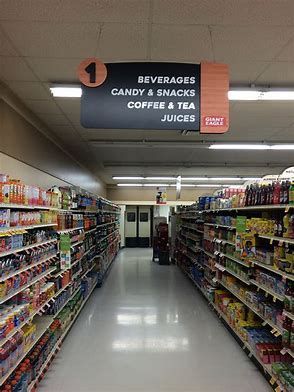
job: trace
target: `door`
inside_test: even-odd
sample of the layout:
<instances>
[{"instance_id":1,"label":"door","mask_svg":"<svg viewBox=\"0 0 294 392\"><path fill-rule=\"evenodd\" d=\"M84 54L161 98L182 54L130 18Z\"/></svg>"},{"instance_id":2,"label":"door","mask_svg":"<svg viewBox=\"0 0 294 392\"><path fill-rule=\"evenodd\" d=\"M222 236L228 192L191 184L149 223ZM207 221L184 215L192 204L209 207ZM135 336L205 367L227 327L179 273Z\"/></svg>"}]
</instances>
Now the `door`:
<instances>
[{"instance_id":1,"label":"door","mask_svg":"<svg viewBox=\"0 0 294 392\"><path fill-rule=\"evenodd\" d=\"M126 206L125 231L125 243L126 247L149 247L151 243L151 219L152 221L151 206Z\"/></svg>"},{"instance_id":2,"label":"door","mask_svg":"<svg viewBox=\"0 0 294 392\"><path fill-rule=\"evenodd\" d=\"M125 243L126 247L137 247L137 207L135 206L126 206L125 230Z\"/></svg>"},{"instance_id":3,"label":"door","mask_svg":"<svg viewBox=\"0 0 294 392\"><path fill-rule=\"evenodd\" d=\"M138 244L139 247L149 247L150 245L151 229L151 210L149 206L139 206L138 209Z\"/></svg>"}]
</instances>

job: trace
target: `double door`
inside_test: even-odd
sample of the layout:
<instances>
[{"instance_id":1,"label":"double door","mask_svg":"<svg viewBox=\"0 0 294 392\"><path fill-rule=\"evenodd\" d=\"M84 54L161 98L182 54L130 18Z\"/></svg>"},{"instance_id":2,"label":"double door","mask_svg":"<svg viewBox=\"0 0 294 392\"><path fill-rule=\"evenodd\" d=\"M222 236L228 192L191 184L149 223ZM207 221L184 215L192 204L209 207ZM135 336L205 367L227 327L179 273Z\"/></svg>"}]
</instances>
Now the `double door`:
<instances>
[{"instance_id":1,"label":"double door","mask_svg":"<svg viewBox=\"0 0 294 392\"><path fill-rule=\"evenodd\" d=\"M126 247L149 247L151 244L151 237L152 231L151 227L152 223L152 211L151 206L126 206L125 227L125 243Z\"/></svg>"}]
</instances>

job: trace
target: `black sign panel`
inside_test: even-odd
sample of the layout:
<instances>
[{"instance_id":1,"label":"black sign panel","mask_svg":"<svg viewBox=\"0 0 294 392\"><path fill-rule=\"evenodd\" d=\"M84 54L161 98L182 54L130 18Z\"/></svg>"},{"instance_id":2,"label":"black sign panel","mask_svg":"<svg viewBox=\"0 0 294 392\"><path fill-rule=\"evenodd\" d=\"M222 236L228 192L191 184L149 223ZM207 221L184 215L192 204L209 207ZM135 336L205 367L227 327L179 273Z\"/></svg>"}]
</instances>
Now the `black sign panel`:
<instances>
[{"instance_id":1,"label":"black sign panel","mask_svg":"<svg viewBox=\"0 0 294 392\"><path fill-rule=\"evenodd\" d=\"M101 86L92 88L82 85L81 112L81 124L86 128L138 129L195 130L200 130L200 64L154 63L112 63L107 65L107 78Z\"/></svg>"}]
</instances>

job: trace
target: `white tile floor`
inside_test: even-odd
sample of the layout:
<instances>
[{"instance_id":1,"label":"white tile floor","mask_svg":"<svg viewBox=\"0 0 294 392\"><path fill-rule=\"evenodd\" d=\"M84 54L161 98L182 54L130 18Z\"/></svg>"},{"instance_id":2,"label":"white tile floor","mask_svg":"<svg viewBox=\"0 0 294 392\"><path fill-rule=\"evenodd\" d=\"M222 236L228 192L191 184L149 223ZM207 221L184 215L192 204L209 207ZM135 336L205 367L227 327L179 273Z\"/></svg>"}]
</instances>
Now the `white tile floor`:
<instances>
[{"instance_id":1,"label":"white tile floor","mask_svg":"<svg viewBox=\"0 0 294 392\"><path fill-rule=\"evenodd\" d=\"M90 392L94 391L139 392L174 391L189 392L263 392L272 390L263 377L213 312L208 307L206 302L190 282L176 266L160 266L151 262L151 249L127 249L120 252L103 287L95 290L64 343L58 356L54 361L38 390L45 392Z\"/></svg>"}]
</instances>

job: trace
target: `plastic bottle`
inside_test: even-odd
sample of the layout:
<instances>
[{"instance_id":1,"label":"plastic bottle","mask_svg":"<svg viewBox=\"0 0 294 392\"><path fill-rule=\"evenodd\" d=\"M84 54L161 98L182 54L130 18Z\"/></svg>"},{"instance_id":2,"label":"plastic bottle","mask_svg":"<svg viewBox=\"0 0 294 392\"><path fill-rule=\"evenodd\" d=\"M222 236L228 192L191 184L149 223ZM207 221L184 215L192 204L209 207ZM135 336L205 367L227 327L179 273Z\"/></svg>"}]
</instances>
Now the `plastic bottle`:
<instances>
[{"instance_id":1,"label":"plastic bottle","mask_svg":"<svg viewBox=\"0 0 294 392\"><path fill-rule=\"evenodd\" d=\"M280 202L280 198L281 184L278 182L277 182L272 186L274 187L273 192L273 204L279 204Z\"/></svg>"},{"instance_id":2,"label":"plastic bottle","mask_svg":"<svg viewBox=\"0 0 294 392\"><path fill-rule=\"evenodd\" d=\"M294 204L294 182L292 182L289 188L289 204Z\"/></svg>"},{"instance_id":3,"label":"plastic bottle","mask_svg":"<svg viewBox=\"0 0 294 392\"><path fill-rule=\"evenodd\" d=\"M289 195L290 185L291 185L290 181L287 180L285 184L284 193L284 202L285 204L289 204Z\"/></svg>"}]
</instances>

